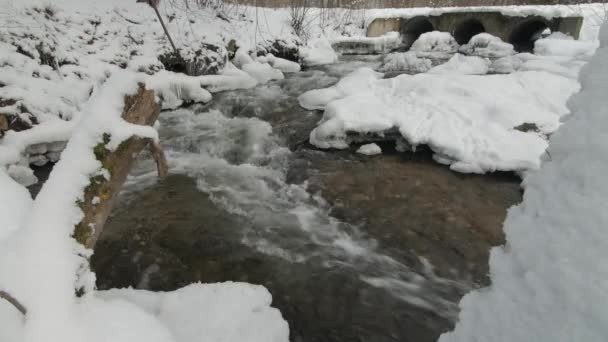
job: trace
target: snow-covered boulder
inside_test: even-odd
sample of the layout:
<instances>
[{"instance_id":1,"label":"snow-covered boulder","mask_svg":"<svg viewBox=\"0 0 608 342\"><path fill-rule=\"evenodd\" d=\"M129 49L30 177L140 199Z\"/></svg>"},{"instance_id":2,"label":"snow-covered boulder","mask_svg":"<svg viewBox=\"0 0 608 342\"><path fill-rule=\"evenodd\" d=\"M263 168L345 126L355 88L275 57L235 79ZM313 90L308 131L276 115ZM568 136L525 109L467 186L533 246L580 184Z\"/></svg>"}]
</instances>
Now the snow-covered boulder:
<instances>
[{"instance_id":1,"label":"snow-covered boulder","mask_svg":"<svg viewBox=\"0 0 608 342\"><path fill-rule=\"evenodd\" d=\"M279 58L294 62L299 63L301 59L300 52L300 48L302 45L301 41L295 39L291 40L281 39L280 38L272 41L265 41L258 45L255 53L259 56L265 56L271 54L278 58Z\"/></svg>"},{"instance_id":2,"label":"snow-covered boulder","mask_svg":"<svg viewBox=\"0 0 608 342\"><path fill-rule=\"evenodd\" d=\"M520 68L523 63L521 59L516 55L512 56L507 56L494 60L490 66L489 72L499 74L505 74L512 73L520 69Z\"/></svg>"},{"instance_id":3,"label":"snow-covered boulder","mask_svg":"<svg viewBox=\"0 0 608 342\"><path fill-rule=\"evenodd\" d=\"M282 71L274 68L269 64L265 62L261 62L254 59L242 49L239 49L236 53L233 62L235 65L255 79L259 83L266 83L271 80L276 80L285 78Z\"/></svg>"},{"instance_id":4,"label":"snow-covered boulder","mask_svg":"<svg viewBox=\"0 0 608 342\"><path fill-rule=\"evenodd\" d=\"M323 118L310 135L310 142L317 147L343 149L355 142L354 136L382 135L395 130L414 148L418 145L427 145L434 151L436 160L449 165L455 171L471 173L481 173L499 170L523 170L536 169L547 146L545 135L554 131L560 126L560 118L568 113L566 106L567 96L578 90L578 82L569 78L545 72L533 71L502 75L431 74L401 75L391 79L378 78L365 69L361 69L349 75L335 86L305 93L300 98L300 103L312 107L325 109ZM522 132L514 128L526 122L535 124L541 132Z\"/></svg>"},{"instance_id":5,"label":"snow-covered boulder","mask_svg":"<svg viewBox=\"0 0 608 342\"><path fill-rule=\"evenodd\" d=\"M435 74L450 74L473 75L483 75L487 73L491 62L487 59L476 56L467 56L460 54L456 54L447 62L437 66L429 70L428 73Z\"/></svg>"},{"instance_id":6,"label":"snow-covered boulder","mask_svg":"<svg viewBox=\"0 0 608 342\"><path fill-rule=\"evenodd\" d=\"M549 56L576 56L591 57L597 47L597 41L586 41L574 40L573 38L562 33L556 32L543 39L540 39L535 42L534 53L538 55Z\"/></svg>"},{"instance_id":7,"label":"snow-covered boulder","mask_svg":"<svg viewBox=\"0 0 608 342\"><path fill-rule=\"evenodd\" d=\"M338 56L332 47L330 42L324 37L319 37L319 38L309 42L308 46L300 48L299 52L304 64L310 66L328 64L334 63L338 60Z\"/></svg>"},{"instance_id":8,"label":"snow-covered boulder","mask_svg":"<svg viewBox=\"0 0 608 342\"><path fill-rule=\"evenodd\" d=\"M191 47L189 50L182 50L177 54L171 50L166 51L158 56L158 60L164 65L165 69L171 71L179 73L184 73L191 76L198 76L203 75L216 74L223 69L228 59L228 51L223 47L207 43L201 42L198 48Z\"/></svg>"},{"instance_id":9,"label":"snow-covered boulder","mask_svg":"<svg viewBox=\"0 0 608 342\"><path fill-rule=\"evenodd\" d=\"M414 52L419 57L433 58L440 59L445 59L449 58L458 51L459 45L451 34L447 32L432 31L432 32L423 33L411 46L410 51Z\"/></svg>"},{"instance_id":10,"label":"snow-covered boulder","mask_svg":"<svg viewBox=\"0 0 608 342\"><path fill-rule=\"evenodd\" d=\"M270 53L266 54L268 55L263 56L259 56L255 59L261 63L266 63L270 64L274 68L280 70L281 72L288 73L298 72L302 69L298 63L285 59L277 57Z\"/></svg>"},{"instance_id":11,"label":"snow-covered boulder","mask_svg":"<svg viewBox=\"0 0 608 342\"><path fill-rule=\"evenodd\" d=\"M357 153L369 156L377 155L382 153L382 151L380 147L376 144L374 143L370 143L372 144L367 144L360 146L360 147L357 151Z\"/></svg>"},{"instance_id":12,"label":"snow-covered boulder","mask_svg":"<svg viewBox=\"0 0 608 342\"><path fill-rule=\"evenodd\" d=\"M513 45L502 41L500 38L487 33L480 33L471 38L468 43L460 47L459 51L464 54L467 55L477 56L491 58L499 58L515 54L515 51Z\"/></svg>"},{"instance_id":13,"label":"snow-covered boulder","mask_svg":"<svg viewBox=\"0 0 608 342\"><path fill-rule=\"evenodd\" d=\"M383 72L403 71L411 73L421 73L426 72L432 68L432 62L430 59L417 57L415 52L410 52L401 53L397 52L388 54L384 57L383 62L379 70Z\"/></svg>"}]
</instances>

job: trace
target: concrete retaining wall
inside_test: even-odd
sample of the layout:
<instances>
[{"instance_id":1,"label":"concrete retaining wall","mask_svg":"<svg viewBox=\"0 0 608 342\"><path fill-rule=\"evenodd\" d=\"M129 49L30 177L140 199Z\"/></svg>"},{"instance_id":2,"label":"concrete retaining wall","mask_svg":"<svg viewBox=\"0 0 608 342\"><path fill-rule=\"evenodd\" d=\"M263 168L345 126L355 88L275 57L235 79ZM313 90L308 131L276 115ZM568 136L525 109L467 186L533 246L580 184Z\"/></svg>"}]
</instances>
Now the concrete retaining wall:
<instances>
[{"instance_id":1,"label":"concrete retaining wall","mask_svg":"<svg viewBox=\"0 0 608 342\"><path fill-rule=\"evenodd\" d=\"M300 7L342 8L402 8L421 7L484 6L530 5L545 5L564 4L568 5L586 3L606 3L608 0L593 1L583 0L584 1L576 0L224 0L224 1L246 5L263 7L278 8L295 6Z\"/></svg>"}]
</instances>

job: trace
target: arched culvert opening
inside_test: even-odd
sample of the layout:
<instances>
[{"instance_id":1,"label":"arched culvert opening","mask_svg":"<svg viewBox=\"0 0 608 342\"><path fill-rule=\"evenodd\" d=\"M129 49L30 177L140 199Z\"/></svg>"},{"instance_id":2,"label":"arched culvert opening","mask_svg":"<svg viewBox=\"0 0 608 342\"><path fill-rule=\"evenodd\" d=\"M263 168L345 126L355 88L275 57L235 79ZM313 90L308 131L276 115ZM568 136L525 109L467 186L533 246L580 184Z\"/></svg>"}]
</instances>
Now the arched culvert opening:
<instances>
[{"instance_id":1,"label":"arched culvert opening","mask_svg":"<svg viewBox=\"0 0 608 342\"><path fill-rule=\"evenodd\" d=\"M459 24L456 28L454 32L454 37L458 44L463 45L468 43L472 37L480 33L486 32L484 25L478 20L474 19L469 19Z\"/></svg>"},{"instance_id":2,"label":"arched culvert opening","mask_svg":"<svg viewBox=\"0 0 608 342\"><path fill-rule=\"evenodd\" d=\"M522 23L518 25L513 29L509 38L509 43L513 44L516 50L522 52L528 52L533 51L535 41L541 38L542 35L550 33L549 27L547 23L540 19L534 19Z\"/></svg>"},{"instance_id":3,"label":"arched culvert opening","mask_svg":"<svg viewBox=\"0 0 608 342\"><path fill-rule=\"evenodd\" d=\"M434 26L428 19L424 17L417 17L409 20L402 28L401 32L404 45L408 48L418 39L420 35L424 33L434 31Z\"/></svg>"}]
</instances>

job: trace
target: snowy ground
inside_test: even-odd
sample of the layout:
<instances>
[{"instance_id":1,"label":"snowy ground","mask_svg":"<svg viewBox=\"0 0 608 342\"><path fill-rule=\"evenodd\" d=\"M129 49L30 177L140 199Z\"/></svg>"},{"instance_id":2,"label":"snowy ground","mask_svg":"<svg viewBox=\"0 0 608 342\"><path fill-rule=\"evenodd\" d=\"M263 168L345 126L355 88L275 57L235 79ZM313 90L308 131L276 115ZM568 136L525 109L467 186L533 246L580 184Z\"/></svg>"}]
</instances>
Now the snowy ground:
<instances>
[{"instance_id":1,"label":"snowy ground","mask_svg":"<svg viewBox=\"0 0 608 342\"><path fill-rule=\"evenodd\" d=\"M510 210L504 225L507 242L505 246L493 248L490 260L492 287L468 294L461 302L460 321L453 332L447 333L440 338L441 342L468 341L605 341L608 335L608 312L604 304L608 298L608 288L605 280L608 276L607 259L607 237L608 217L605 206L608 190L604 177L608 164L606 156L608 101L606 97L608 66L608 26L604 26L601 38L601 46L591 61L584 67L580 77L582 90L567 102L572 114L550 140L549 152L540 170L525 179L526 190L522 204Z\"/></svg>"}]
</instances>

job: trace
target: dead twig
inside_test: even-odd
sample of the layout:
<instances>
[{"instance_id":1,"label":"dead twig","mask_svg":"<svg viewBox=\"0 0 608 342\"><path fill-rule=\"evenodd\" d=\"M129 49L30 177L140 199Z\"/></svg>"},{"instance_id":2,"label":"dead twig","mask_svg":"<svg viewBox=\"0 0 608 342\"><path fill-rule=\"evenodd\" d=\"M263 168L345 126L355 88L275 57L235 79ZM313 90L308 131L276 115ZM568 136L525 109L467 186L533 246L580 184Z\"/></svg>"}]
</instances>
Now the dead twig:
<instances>
[{"instance_id":1,"label":"dead twig","mask_svg":"<svg viewBox=\"0 0 608 342\"><path fill-rule=\"evenodd\" d=\"M24 305L23 305L15 298L7 292L0 290L0 298L4 299L14 306L17 310L25 316L27 313L27 311Z\"/></svg>"}]
</instances>

